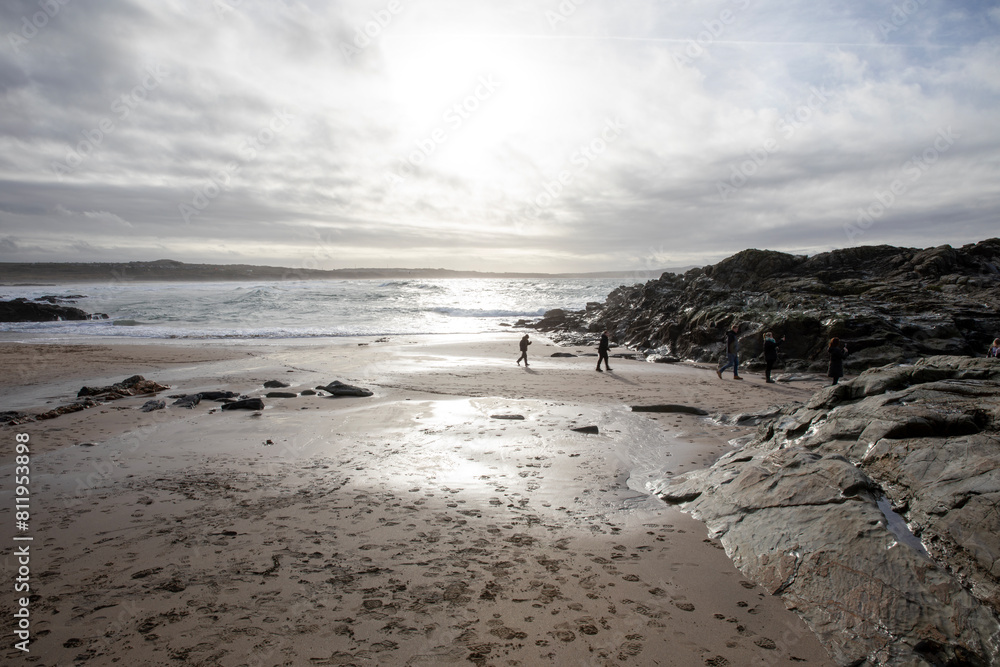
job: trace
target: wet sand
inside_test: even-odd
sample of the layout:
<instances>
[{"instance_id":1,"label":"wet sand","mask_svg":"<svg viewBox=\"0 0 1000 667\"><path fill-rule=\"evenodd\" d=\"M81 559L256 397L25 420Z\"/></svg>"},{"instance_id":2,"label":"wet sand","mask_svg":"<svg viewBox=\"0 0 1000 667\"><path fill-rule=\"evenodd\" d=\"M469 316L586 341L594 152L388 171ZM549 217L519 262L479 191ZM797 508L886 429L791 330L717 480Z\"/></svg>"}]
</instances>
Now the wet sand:
<instances>
[{"instance_id":1,"label":"wet sand","mask_svg":"<svg viewBox=\"0 0 1000 667\"><path fill-rule=\"evenodd\" d=\"M172 387L166 394L228 389L262 397L264 380L284 380L297 392L336 380L371 388L373 398L268 398L263 412L221 411L216 403L144 413L137 410L149 396L123 399L47 421L0 428L4 443L29 433L32 449L31 654L14 650L12 638L0 655L26 664L269 665L736 665L831 664L822 648L793 612L740 575L701 524L641 492L645 479L705 466L747 432L694 415L631 413L629 404L678 403L729 414L808 398L816 384L767 385L751 373L743 383L717 378L713 369L612 359L613 373L595 373L595 357L550 358L554 351L577 352L535 340L528 369L516 367L518 334L283 342L90 342L83 346L0 344L0 357L16 379L0 388L0 409L37 413L71 401L80 386L108 384L137 373ZM0 515L6 545L13 544L13 444L2 452ZM0 614L10 620L17 597L0 596ZM6 549L5 576L12 580L17 567ZM598 426L598 435L573 432L579 426Z\"/></svg>"}]
</instances>

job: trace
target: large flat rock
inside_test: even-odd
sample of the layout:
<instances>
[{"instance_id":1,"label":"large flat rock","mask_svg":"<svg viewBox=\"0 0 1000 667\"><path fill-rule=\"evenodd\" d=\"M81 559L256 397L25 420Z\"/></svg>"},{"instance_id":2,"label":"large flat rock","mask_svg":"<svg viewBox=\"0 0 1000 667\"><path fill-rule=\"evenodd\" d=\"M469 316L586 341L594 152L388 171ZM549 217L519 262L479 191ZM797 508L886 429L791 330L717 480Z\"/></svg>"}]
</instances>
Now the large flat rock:
<instances>
[{"instance_id":1,"label":"large flat rock","mask_svg":"<svg viewBox=\"0 0 1000 667\"><path fill-rule=\"evenodd\" d=\"M839 663L881 665L1000 664L1000 512L1000 361L979 358L933 357L908 365L870 369L854 380L818 391L806 405L787 406L774 418L761 424L756 439L720 459L713 467L671 480L653 491L704 520L744 575L780 596L805 619Z\"/></svg>"}]
</instances>

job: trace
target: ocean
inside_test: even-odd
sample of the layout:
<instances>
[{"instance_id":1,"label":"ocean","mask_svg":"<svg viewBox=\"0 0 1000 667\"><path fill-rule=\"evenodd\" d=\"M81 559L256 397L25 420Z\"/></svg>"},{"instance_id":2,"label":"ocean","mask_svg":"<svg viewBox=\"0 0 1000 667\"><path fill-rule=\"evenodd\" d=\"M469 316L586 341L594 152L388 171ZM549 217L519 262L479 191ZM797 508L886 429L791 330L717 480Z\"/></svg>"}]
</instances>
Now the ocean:
<instances>
[{"instance_id":1,"label":"ocean","mask_svg":"<svg viewBox=\"0 0 1000 667\"><path fill-rule=\"evenodd\" d=\"M0 287L2 299L83 296L73 303L59 302L92 313L106 313L110 319L35 323L0 323L0 332L21 333L32 340L86 336L105 336L139 338L210 338L263 339L414 334L482 333L503 331L520 319L538 318L552 308L580 310L590 301L603 301L610 292L625 281L604 279L424 279L420 280L347 280L180 283L124 282L67 284L55 286Z\"/></svg>"}]
</instances>

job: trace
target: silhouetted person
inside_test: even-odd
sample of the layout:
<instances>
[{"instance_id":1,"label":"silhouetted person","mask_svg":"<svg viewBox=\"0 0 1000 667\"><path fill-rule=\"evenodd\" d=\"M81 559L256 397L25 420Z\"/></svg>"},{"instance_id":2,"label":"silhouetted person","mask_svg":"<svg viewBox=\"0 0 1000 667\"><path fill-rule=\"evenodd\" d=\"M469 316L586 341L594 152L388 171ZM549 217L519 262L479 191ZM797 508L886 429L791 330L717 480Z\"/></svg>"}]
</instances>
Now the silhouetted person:
<instances>
[{"instance_id":1,"label":"silhouetted person","mask_svg":"<svg viewBox=\"0 0 1000 667\"><path fill-rule=\"evenodd\" d=\"M603 360L605 367L608 371L611 371L609 364L609 349L610 343L608 330L606 329L602 334L598 347L598 353L599 357L597 363L596 371L603 372L601 368L601 361Z\"/></svg>"},{"instance_id":2,"label":"silhouetted person","mask_svg":"<svg viewBox=\"0 0 1000 667\"><path fill-rule=\"evenodd\" d=\"M771 378L771 372L775 362L777 361L777 349L785 340L784 336L779 340L775 340L771 332L764 333L763 352L766 366L765 371L766 383L775 383Z\"/></svg>"},{"instance_id":3,"label":"silhouetted person","mask_svg":"<svg viewBox=\"0 0 1000 667\"><path fill-rule=\"evenodd\" d=\"M518 366L523 359L525 367L529 367L527 355L527 351L528 347L531 343L529 339L529 335L525 334L520 341L519 346L522 355L518 358L517 362Z\"/></svg>"},{"instance_id":4,"label":"silhouetted person","mask_svg":"<svg viewBox=\"0 0 1000 667\"><path fill-rule=\"evenodd\" d=\"M742 380L738 373L738 362L739 364L738 351L739 342L738 335L738 324L733 324L730 330L726 332L727 355L728 360L726 364L717 370L717 376L721 379L723 371L732 366L733 370L733 379Z\"/></svg>"},{"instance_id":5,"label":"silhouetted person","mask_svg":"<svg viewBox=\"0 0 1000 667\"><path fill-rule=\"evenodd\" d=\"M848 349L838 337L835 337L830 340L828 351L830 357L830 361L828 371L828 376L832 378L832 385L838 384L839 379L844 376L843 361L848 353Z\"/></svg>"}]
</instances>

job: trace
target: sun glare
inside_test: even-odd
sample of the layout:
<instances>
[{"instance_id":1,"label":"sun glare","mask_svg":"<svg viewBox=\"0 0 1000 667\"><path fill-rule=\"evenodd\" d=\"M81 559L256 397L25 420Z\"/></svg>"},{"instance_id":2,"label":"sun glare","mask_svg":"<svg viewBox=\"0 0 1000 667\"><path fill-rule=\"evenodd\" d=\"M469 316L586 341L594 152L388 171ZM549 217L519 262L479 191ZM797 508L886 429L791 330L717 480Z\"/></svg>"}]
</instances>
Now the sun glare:
<instances>
[{"instance_id":1,"label":"sun glare","mask_svg":"<svg viewBox=\"0 0 1000 667\"><path fill-rule=\"evenodd\" d=\"M388 80L387 97L396 110L396 129L401 150L415 162L425 162L427 166L450 175L478 178L494 156L512 137L523 133L530 118L527 108L538 103L530 98L538 86L538 71L527 65L525 53L512 48L511 41L496 37L446 34L408 35L386 43L384 54Z\"/></svg>"}]
</instances>

